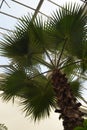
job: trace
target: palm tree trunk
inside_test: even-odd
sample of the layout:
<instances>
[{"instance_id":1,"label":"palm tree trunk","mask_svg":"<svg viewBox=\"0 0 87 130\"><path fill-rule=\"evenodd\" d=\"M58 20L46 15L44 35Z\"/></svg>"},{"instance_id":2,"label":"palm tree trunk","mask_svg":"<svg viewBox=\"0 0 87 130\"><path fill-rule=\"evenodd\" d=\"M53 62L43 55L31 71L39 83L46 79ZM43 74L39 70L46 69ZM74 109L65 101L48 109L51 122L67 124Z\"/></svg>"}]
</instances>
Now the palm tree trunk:
<instances>
[{"instance_id":1,"label":"palm tree trunk","mask_svg":"<svg viewBox=\"0 0 87 130\"><path fill-rule=\"evenodd\" d=\"M70 84L68 82L65 74L63 74L58 70L54 70L52 76L52 81L54 90L56 94L58 107L60 108L58 111L58 108L55 112L61 113L60 118L59 116L59 120L61 117L63 120L63 122L64 130L74 130L74 128L78 126L82 126L83 124L84 119L82 118L83 114L79 109L79 107L82 105L79 103L77 103L77 101L72 92L71 87L70 89Z\"/></svg>"}]
</instances>

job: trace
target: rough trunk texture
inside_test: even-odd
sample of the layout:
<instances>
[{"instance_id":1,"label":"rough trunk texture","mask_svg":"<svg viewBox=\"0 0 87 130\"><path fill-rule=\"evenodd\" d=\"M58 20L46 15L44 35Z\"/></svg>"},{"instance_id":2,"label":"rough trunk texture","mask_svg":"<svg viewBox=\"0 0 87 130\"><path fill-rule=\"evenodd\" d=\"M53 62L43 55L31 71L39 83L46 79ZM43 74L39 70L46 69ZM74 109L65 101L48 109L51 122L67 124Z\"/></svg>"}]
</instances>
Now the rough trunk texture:
<instances>
[{"instance_id":1,"label":"rough trunk texture","mask_svg":"<svg viewBox=\"0 0 87 130\"><path fill-rule=\"evenodd\" d=\"M82 126L83 124L84 119L82 118L83 114L79 109L79 107L82 105L79 103L77 103L77 101L73 94L71 89L70 86L70 85L67 80L66 75L61 73L59 70L55 70L52 75L52 79L54 90L56 94L58 107L60 108L58 111L58 108L55 112L61 113L60 118L59 116L59 120L61 117L63 120L63 122L64 130L74 130L74 128L78 126Z\"/></svg>"}]
</instances>

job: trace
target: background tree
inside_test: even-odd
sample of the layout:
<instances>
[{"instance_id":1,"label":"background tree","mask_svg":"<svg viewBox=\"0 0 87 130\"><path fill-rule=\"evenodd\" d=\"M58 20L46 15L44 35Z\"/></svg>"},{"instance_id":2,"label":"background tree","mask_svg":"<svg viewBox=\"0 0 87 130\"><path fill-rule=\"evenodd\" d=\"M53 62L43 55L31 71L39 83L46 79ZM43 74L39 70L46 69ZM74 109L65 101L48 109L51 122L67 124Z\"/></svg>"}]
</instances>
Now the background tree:
<instances>
[{"instance_id":1,"label":"background tree","mask_svg":"<svg viewBox=\"0 0 87 130\"><path fill-rule=\"evenodd\" d=\"M3 91L1 95L4 100L8 101L12 99L19 98L20 100L20 104L24 106L23 111L26 111L26 116L31 115L34 120L49 116L52 108L54 108L56 112L60 113L59 119L62 118L63 122L64 130L73 130L77 126L82 126L84 119L82 118L83 114L79 109L81 105L76 98L79 98L85 101L81 94L81 81L85 79L87 70L87 13L87 9L84 4L83 6L66 4L65 9L60 9L52 14L52 17L46 21L39 17L32 21L32 16L30 15L22 17L15 28L14 33L8 34L4 38L1 42L1 52L2 56L8 57L13 63L13 65L11 64L6 71L6 76L1 81L0 90Z\"/></svg>"},{"instance_id":2,"label":"background tree","mask_svg":"<svg viewBox=\"0 0 87 130\"><path fill-rule=\"evenodd\" d=\"M87 119L85 119L83 125L83 127L78 127L73 130L87 130Z\"/></svg>"},{"instance_id":3,"label":"background tree","mask_svg":"<svg viewBox=\"0 0 87 130\"><path fill-rule=\"evenodd\" d=\"M6 126L4 124L0 124L0 130L8 130Z\"/></svg>"}]
</instances>

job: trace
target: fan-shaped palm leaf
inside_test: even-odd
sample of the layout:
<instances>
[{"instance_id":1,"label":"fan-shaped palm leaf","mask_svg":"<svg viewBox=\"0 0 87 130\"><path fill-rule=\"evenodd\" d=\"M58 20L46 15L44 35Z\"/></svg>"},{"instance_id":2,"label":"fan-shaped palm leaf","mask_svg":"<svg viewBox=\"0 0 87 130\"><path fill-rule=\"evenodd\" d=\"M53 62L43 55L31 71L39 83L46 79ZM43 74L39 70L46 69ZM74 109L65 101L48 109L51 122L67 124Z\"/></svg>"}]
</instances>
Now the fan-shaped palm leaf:
<instances>
[{"instance_id":1,"label":"fan-shaped palm leaf","mask_svg":"<svg viewBox=\"0 0 87 130\"><path fill-rule=\"evenodd\" d=\"M44 42L46 42L45 31L45 27L43 26L45 26L42 20L41 19L37 20L37 19L34 21L31 20L33 19L29 16L26 16L22 17L19 21L18 26L17 24L16 29L14 32L15 33L8 34L4 36L4 39L1 43L1 49L2 55L10 58L15 62L20 65L28 66L33 64L33 65L38 63L39 64L44 64L44 65L46 64L46 66L51 67L51 64L50 66L48 62L47 64L44 59L43 59L45 51L45 48L49 48L50 45L48 45Z\"/></svg>"},{"instance_id":2,"label":"fan-shaped palm leaf","mask_svg":"<svg viewBox=\"0 0 87 130\"><path fill-rule=\"evenodd\" d=\"M45 116L46 117L50 115L50 112L52 108L56 106L55 97L55 95L52 86L51 82L43 75L39 73L39 71L34 68L33 67L30 72L30 68L29 71L17 69L14 68L13 70L9 70L7 75L4 80L3 78L1 81L0 90L2 90L3 91L1 95L4 100L7 101L8 101L17 97L21 97L20 104L24 106L23 111L25 111L27 116L31 115L35 120ZM36 76L37 75L39 76Z\"/></svg>"},{"instance_id":3,"label":"fan-shaped palm leaf","mask_svg":"<svg viewBox=\"0 0 87 130\"><path fill-rule=\"evenodd\" d=\"M64 49L67 50L63 52L65 55L68 50L68 53L72 55L77 57L78 59L82 58L80 59L84 58L84 54L87 49L83 47L86 45L87 47L87 29L86 31L87 25L86 27L87 22L86 19L87 19L86 15L87 11L86 11L87 9L86 8L83 14L83 11L85 7L81 7L78 5L74 5L73 7L71 3L71 7L70 5L66 5L65 10L61 10L61 9L53 13L52 18L52 20L50 22L50 30L51 34L49 34L53 36L55 40L54 41L54 45L55 43L57 47L58 45L58 51L60 46L60 49L64 44ZM59 40L60 39L62 40ZM76 49L77 48L79 49Z\"/></svg>"}]
</instances>

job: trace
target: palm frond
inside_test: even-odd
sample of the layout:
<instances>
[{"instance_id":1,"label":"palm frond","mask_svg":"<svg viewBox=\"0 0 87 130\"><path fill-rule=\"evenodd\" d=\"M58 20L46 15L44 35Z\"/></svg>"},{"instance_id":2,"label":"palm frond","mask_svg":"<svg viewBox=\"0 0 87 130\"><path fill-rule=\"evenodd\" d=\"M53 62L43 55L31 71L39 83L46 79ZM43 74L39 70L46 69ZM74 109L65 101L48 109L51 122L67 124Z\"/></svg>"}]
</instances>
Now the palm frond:
<instances>
[{"instance_id":1,"label":"palm frond","mask_svg":"<svg viewBox=\"0 0 87 130\"><path fill-rule=\"evenodd\" d=\"M71 88L74 95L78 100L83 101L86 105L87 103L87 102L85 98L83 96L84 92L83 94L83 89L84 89L83 85L80 81L76 80L75 80L71 82L70 81Z\"/></svg>"},{"instance_id":2,"label":"palm frond","mask_svg":"<svg viewBox=\"0 0 87 130\"><path fill-rule=\"evenodd\" d=\"M7 73L5 77L1 80L0 81L1 82L0 87L0 91L4 91L3 92L1 95L4 100L8 101L18 95L17 94L24 86L25 88L25 83L26 75L24 71L18 70L14 68L15 69L10 69Z\"/></svg>"},{"instance_id":3,"label":"palm frond","mask_svg":"<svg viewBox=\"0 0 87 130\"><path fill-rule=\"evenodd\" d=\"M81 82L77 81L79 80L75 80L71 82L70 81L71 88L74 95L77 99L84 100L86 102L82 95L82 90L83 86L82 86Z\"/></svg>"},{"instance_id":4,"label":"palm frond","mask_svg":"<svg viewBox=\"0 0 87 130\"><path fill-rule=\"evenodd\" d=\"M25 16L20 19L19 20L19 21L16 27L15 26L15 30L14 33L8 34L4 36L4 38L1 43L1 54L4 56L11 58L11 60L12 60L17 63L21 65L22 65L22 64L26 66L34 64L39 64L39 62L33 57L39 56L37 57L43 58L44 52L44 43L46 43L42 40L45 39L43 34L44 30L44 28L41 20L38 20L38 23L32 22L32 19L30 15L29 16ZM45 46L47 46L46 44Z\"/></svg>"},{"instance_id":5,"label":"palm frond","mask_svg":"<svg viewBox=\"0 0 87 130\"><path fill-rule=\"evenodd\" d=\"M19 69L21 68L15 68L11 70L8 70L7 75L4 79L1 80L0 91L2 91L2 92L1 96L3 100L8 101L12 99L14 99L18 97L20 98L20 105L24 106L23 107L23 111L25 111L27 116L31 115L35 121L37 118L38 120L44 117L46 117L50 115L50 110L56 106L56 101L54 92L52 86L51 81L49 80L35 68ZM38 77L37 75L38 73Z\"/></svg>"},{"instance_id":6,"label":"palm frond","mask_svg":"<svg viewBox=\"0 0 87 130\"><path fill-rule=\"evenodd\" d=\"M61 9L53 13L52 18L52 20L50 22L50 27L51 25L50 31L51 29L52 27L52 31L51 32L54 34L50 34L54 37L55 41L54 44L57 44L55 45L59 47L55 48L61 51L63 46L64 41L66 40L66 43L65 50L72 55L77 57L78 58L83 58L83 55L86 49L82 49L84 48L84 40L87 44L87 27L86 24L87 24L86 19L87 15L86 17L86 13L87 12L83 13L83 10L85 10L85 7L84 6L80 6L75 4L74 5L70 4L68 6L68 3L65 7L65 10ZM86 47L87 45L86 43ZM77 48L79 49L76 49Z\"/></svg>"},{"instance_id":7,"label":"palm frond","mask_svg":"<svg viewBox=\"0 0 87 130\"><path fill-rule=\"evenodd\" d=\"M34 82L35 80L35 85L34 83L35 86L27 88L27 91L25 90L22 91L23 97L25 98L21 99L21 101L20 105L24 106L23 109L23 110L26 114L26 116L31 116L31 118L35 120L36 122L36 120L40 120L41 118L48 117L50 114L51 109L55 107L56 105L55 95L50 82L51 81L47 80L43 75L41 76L38 78L39 77L35 77Z\"/></svg>"}]
</instances>

